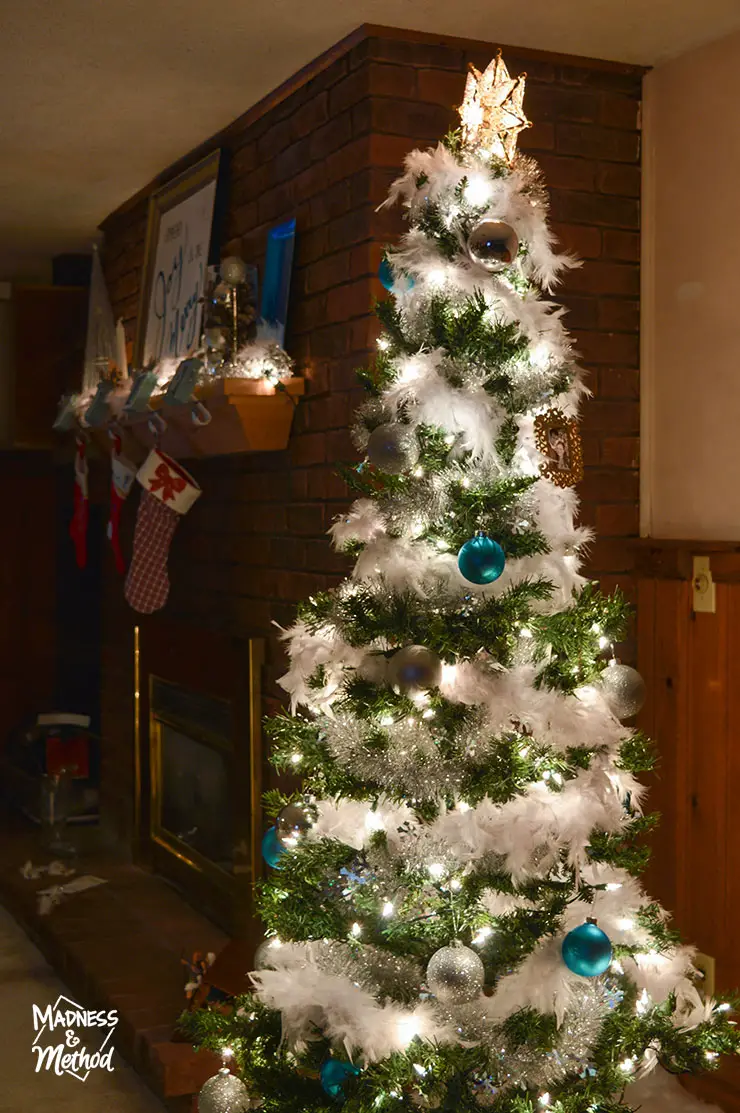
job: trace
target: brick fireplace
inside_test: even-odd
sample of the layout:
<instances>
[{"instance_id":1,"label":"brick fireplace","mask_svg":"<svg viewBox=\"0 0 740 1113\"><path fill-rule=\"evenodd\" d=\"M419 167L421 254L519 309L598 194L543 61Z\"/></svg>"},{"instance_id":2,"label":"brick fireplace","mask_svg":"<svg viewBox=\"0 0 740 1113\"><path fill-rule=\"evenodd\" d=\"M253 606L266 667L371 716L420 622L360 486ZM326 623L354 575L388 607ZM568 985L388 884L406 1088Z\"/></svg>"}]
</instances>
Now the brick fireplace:
<instances>
[{"instance_id":1,"label":"brick fireplace","mask_svg":"<svg viewBox=\"0 0 740 1113\"><path fill-rule=\"evenodd\" d=\"M523 134L521 146L540 161L551 195L554 227L564 246L582 257L586 266L569 274L561 297L569 311L566 321L588 372L594 398L586 405L582 424L587 475L582 485L583 519L597 528L598 539L591 552L590 573L633 595L631 539L638 534L640 100L642 71L637 67L507 48L505 44L485 44L379 27L362 27L163 175L159 183L218 146L230 154L229 195L222 253L242 255L248 262L263 258L266 232L277 220L297 217L297 245L287 347L308 382L287 451L192 462L192 469L205 494L181 523L170 556L172 591L166 617L184 629L207 628L215 634L266 641L261 704L267 714L281 702L276 680L285 666L273 623L291 622L297 600L333 584L345 570L344 561L332 553L325 534L334 517L347 503L346 489L334 473L335 462L353 457L347 426L360 397L353 371L371 358L377 328L370 305L383 292L376 277L382 246L402 231L401 213L375 210L414 145L434 143L453 123L468 61L482 68L502 45L511 72L528 71L526 110L536 126ZM111 564L106 570L103 661L103 824L120 843L138 848L133 694L134 693L134 622ZM144 244L148 189L133 198L105 220L105 267L116 314L133 340ZM130 539L135 504L125 506Z\"/></svg>"}]
</instances>

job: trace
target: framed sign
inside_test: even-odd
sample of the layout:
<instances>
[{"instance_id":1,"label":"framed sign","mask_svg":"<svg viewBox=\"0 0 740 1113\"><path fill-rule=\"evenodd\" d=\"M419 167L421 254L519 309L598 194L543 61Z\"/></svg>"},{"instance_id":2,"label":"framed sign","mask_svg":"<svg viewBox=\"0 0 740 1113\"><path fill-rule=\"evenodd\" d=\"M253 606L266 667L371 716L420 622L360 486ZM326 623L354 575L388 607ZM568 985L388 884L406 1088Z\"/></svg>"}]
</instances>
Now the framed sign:
<instances>
[{"instance_id":1,"label":"framed sign","mask_svg":"<svg viewBox=\"0 0 740 1113\"><path fill-rule=\"evenodd\" d=\"M216 151L152 194L150 198L144 267L142 277L135 364L140 369L148 367L164 358L185 358L199 345L203 294L210 251L220 158L220 152Z\"/></svg>"}]
</instances>

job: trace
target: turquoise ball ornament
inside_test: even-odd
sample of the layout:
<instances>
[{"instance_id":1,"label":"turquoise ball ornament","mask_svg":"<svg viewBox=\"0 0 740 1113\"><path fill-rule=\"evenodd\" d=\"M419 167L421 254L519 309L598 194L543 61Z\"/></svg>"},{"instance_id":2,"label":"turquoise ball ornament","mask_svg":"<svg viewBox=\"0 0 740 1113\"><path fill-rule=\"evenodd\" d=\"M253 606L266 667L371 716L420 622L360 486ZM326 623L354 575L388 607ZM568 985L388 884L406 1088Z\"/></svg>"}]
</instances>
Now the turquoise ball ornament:
<instances>
[{"instance_id":1,"label":"turquoise ball ornament","mask_svg":"<svg viewBox=\"0 0 740 1113\"><path fill-rule=\"evenodd\" d=\"M267 864L272 868L280 868L280 859L286 850L279 839L276 827L272 825L265 833L263 837L261 847L263 856Z\"/></svg>"},{"instance_id":2,"label":"turquoise ball ornament","mask_svg":"<svg viewBox=\"0 0 740 1113\"><path fill-rule=\"evenodd\" d=\"M562 957L569 970L574 973L583 977L596 977L606 972L612 962L613 952L610 938L599 928L594 920L588 920L567 934L562 942Z\"/></svg>"},{"instance_id":3,"label":"turquoise ball ornament","mask_svg":"<svg viewBox=\"0 0 740 1113\"><path fill-rule=\"evenodd\" d=\"M384 256L379 266L378 273L378 278L386 290L391 291L396 287L409 291L415 285L415 281L412 276L405 274L396 277L388 258Z\"/></svg>"},{"instance_id":4,"label":"turquoise ball ornament","mask_svg":"<svg viewBox=\"0 0 740 1113\"><path fill-rule=\"evenodd\" d=\"M463 577L470 582L479 585L485 585L493 582L500 577L505 567L506 557L503 549L497 542L482 532L478 532L475 536L464 543L458 553L458 567Z\"/></svg>"},{"instance_id":5,"label":"turquoise ball ornament","mask_svg":"<svg viewBox=\"0 0 740 1113\"><path fill-rule=\"evenodd\" d=\"M320 1079L322 1087L327 1095L341 1102L345 1097L343 1090L343 1086L347 1079L360 1074L360 1068L347 1061L332 1058L325 1061L320 1069Z\"/></svg>"}]
</instances>

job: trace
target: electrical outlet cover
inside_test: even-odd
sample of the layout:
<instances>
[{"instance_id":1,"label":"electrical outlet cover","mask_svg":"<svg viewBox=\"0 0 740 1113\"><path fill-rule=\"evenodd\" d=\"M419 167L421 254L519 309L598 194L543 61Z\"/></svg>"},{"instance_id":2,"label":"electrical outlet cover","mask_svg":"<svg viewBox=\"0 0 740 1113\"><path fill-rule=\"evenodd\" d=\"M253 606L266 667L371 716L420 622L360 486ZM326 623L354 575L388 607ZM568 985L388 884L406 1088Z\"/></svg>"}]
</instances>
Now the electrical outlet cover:
<instances>
[{"instance_id":1,"label":"electrical outlet cover","mask_svg":"<svg viewBox=\"0 0 740 1113\"><path fill-rule=\"evenodd\" d=\"M699 987L705 998L710 998L714 996L715 992L715 958L702 953L697 953L693 960L693 965L703 974L703 979Z\"/></svg>"},{"instance_id":2,"label":"electrical outlet cover","mask_svg":"<svg viewBox=\"0 0 740 1113\"><path fill-rule=\"evenodd\" d=\"M711 575L710 560L708 556L695 556L693 558L693 611L701 613L716 613L716 589Z\"/></svg>"}]
</instances>

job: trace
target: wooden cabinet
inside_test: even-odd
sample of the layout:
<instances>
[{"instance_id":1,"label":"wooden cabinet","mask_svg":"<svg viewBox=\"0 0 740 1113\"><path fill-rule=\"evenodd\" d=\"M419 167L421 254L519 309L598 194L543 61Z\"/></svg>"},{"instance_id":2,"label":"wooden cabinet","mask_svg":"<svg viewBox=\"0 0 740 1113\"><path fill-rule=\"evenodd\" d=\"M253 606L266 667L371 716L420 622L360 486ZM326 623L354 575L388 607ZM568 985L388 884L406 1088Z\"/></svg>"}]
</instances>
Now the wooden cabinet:
<instances>
[{"instance_id":1,"label":"wooden cabinet","mask_svg":"<svg viewBox=\"0 0 740 1113\"><path fill-rule=\"evenodd\" d=\"M53 447L55 437L52 427L62 393L78 390L82 379L88 298L88 290L80 287L20 286L0 290L0 448L44 449Z\"/></svg>"},{"instance_id":2,"label":"wooden cabinet","mask_svg":"<svg viewBox=\"0 0 740 1113\"><path fill-rule=\"evenodd\" d=\"M643 541L638 560L638 665L648 687L648 698L638 724L657 741L661 762L651 779L649 807L662 813L662 824L651 840L654 855L645 879L648 890L672 912L685 940L716 960L716 991L728 991L740 986L740 947L734 933L740 910L740 544ZM719 1073L686 1083L691 1090L730 1113L740 1113L740 1061L726 1061ZM696 613L693 608L693 555L708 555L716 592L715 613Z\"/></svg>"}]
</instances>

